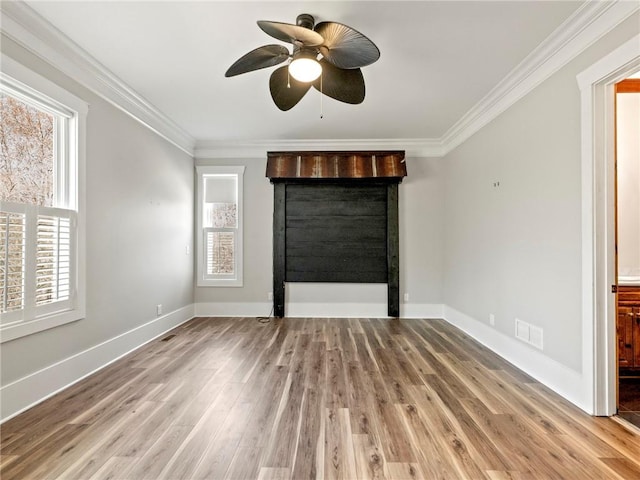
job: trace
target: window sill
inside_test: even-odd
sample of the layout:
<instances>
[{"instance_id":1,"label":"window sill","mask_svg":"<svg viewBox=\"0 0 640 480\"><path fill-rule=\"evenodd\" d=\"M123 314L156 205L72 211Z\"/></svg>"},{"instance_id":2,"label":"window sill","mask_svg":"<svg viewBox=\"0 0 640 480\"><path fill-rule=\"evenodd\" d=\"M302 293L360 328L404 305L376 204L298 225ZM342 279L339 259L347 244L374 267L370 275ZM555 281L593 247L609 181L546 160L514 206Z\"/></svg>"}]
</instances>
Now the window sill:
<instances>
[{"instance_id":1,"label":"window sill","mask_svg":"<svg viewBox=\"0 0 640 480\"><path fill-rule=\"evenodd\" d=\"M197 282L197 287L243 287L243 283L242 280L232 279L234 280L210 280L202 279Z\"/></svg>"},{"instance_id":2,"label":"window sill","mask_svg":"<svg viewBox=\"0 0 640 480\"><path fill-rule=\"evenodd\" d=\"M0 328L0 343L5 343L23 337L73 322L83 319L85 316L84 312L76 309L59 312L54 313L27 321L19 321L5 325Z\"/></svg>"}]
</instances>

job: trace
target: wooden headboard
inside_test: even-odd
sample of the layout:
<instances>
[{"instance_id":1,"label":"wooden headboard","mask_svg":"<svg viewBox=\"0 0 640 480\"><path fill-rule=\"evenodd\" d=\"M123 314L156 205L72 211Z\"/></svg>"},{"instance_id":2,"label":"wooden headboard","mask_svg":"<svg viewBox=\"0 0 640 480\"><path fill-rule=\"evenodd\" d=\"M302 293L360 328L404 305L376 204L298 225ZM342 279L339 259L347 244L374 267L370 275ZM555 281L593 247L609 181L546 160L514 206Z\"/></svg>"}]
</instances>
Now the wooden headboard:
<instances>
[{"instance_id":1,"label":"wooden headboard","mask_svg":"<svg viewBox=\"0 0 640 480\"><path fill-rule=\"evenodd\" d=\"M274 244L273 267L274 315L282 318L285 314L285 288L287 282L381 283L388 284L388 316L399 317L398 198L398 185L406 174L403 152L268 152L267 174L274 186L274 205L273 236Z\"/></svg>"}]
</instances>

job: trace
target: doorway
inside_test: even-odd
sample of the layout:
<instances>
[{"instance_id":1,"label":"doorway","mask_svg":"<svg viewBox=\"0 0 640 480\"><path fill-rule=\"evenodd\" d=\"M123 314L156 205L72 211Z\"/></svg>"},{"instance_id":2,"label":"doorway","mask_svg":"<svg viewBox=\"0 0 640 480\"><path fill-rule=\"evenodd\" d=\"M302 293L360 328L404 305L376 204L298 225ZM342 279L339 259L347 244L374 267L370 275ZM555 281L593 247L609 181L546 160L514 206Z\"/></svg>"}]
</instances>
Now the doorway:
<instances>
[{"instance_id":1,"label":"doorway","mask_svg":"<svg viewBox=\"0 0 640 480\"><path fill-rule=\"evenodd\" d=\"M583 323L582 350L583 372L581 388L585 410L594 415L611 416L617 414L617 384L616 295L611 292L611 286L616 284L614 245L615 241L615 181L615 151L614 118L615 84L640 70L640 53L638 49L640 35L636 35L597 61L576 77L580 88L581 120L582 260L582 315Z\"/></svg>"},{"instance_id":2,"label":"doorway","mask_svg":"<svg viewBox=\"0 0 640 480\"><path fill-rule=\"evenodd\" d=\"M615 157L616 177L615 200L616 204L615 225L615 264L617 292L616 310L617 362L618 383L617 410L618 416L640 428L640 134L640 72L615 84L615 119L616 153Z\"/></svg>"}]
</instances>

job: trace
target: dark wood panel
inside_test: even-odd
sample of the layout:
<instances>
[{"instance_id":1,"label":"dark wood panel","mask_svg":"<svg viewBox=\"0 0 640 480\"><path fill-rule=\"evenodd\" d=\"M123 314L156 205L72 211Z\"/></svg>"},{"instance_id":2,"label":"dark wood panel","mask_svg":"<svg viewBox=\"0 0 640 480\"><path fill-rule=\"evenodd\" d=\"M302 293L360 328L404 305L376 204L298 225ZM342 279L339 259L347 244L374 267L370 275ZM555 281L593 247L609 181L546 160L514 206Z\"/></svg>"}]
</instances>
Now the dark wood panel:
<instances>
[{"instance_id":1,"label":"dark wood panel","mask_svg":"<svg viewBox=\"0 0 640 480\"><path fill-rule=\"evenodd\" d=\"M305 217L302 216L292 217L287 216L286 223L287 230L316 229L322 229L332 231L354 231L369 230L373 232L381 231L386 233L387 223L386 216L375 215L367 216L338 216L332 215L320 216L312 215Z\"/></svg>"},{"instance_id":2,"label":"dark wood panel","mask_svg":"<svg viewBox=\"0 0 640 480\"><path fill-rule=\"evenodd\" d=\"M286 228L286 236L287 234L286 242L287 248L294 247L300 242L312 243L319 246L326 242L339 244L343 241L350 242L354 244L368 245L375 242L378 245L386 242L386 229L378 228L364 228L360 229L354 228L337 228L307 227L302 226L298 228ZM310 242L312 238L315 242Z\"/></svg>"},{"instance_id":3,"label":"dark wood panel","mask_svg":"<svg viewBox=\"0 0 640 480\"><path fill-rule=\"evenodd\" d=\"M359 272L351 270L349 271L323 272L315 272L312 274L306 271L302 272L287 272L286 277L286 282L317 283L387 283L387 277L386 272L382 274L375 272Z\"/></svg>"},{"instance_id":4,"label":"dark wood panel","mask_svg":"<svg viewBox=\"0 0 640 480\"><path fill-rule=\"evenodd\" d=\"M340 184L333 183L329 184L293 184L287 186L287 202L305 201L314 202L373 202L378 201L382 202L386 201L386 192L385 185L372 185L351 183L345 184Z\"/></svg>"},{"instance_id":5,"label":"dark wood panel","mask_svg":"<svg viewBox=\"0 0 640 480\"><path fill-rule=\"evenodd\" d=\"M381 200L377 199L373 200L366 199L362 199L351 201L349 209L345 209L344 201L336 201L328 200L315 202L312 210L309 209L309 202L297 200L293 201L288 200L287 205L290 213L289 217L308 216L346 216L353 217L378 216L386 203L386 198Z\"/></svg>"},{"instance_id":6,"label":"dark wood panel","mask_svg":"<svg viewBox=\"0 0 640 480\"><path fill-rule=\"evenodd\" d=\"M339 244L323 244L319 245L315 242L298 242L296 245L287 247L289 257L298 257L302 256L315 257L329 257L334 256L341 257L349 255L353 258L366 257L386 258L386 249L384 246L371 244L363 245L357 242L348 242L346 241Z\"/></svg>"},{"instance_id":7,"label":"dark wood panel","mask_svg":"<svg viewBox=\"0 0 640 480\"><path fill-rule=\"evenodd\" d=\"M388 315L392 317L400 317L399 281L399 229L398 206L398 185L387 185L387 252L388 274Z\"/></svg>"},{"instance_id":8,"label":"dark wood panel","mask_svg":"<svg viewBox=\"0 0 640 480\"><path fill-rule=\"evenodd\" d=\"M286 203L286 268L285 281L292 282L387 283L387 186L381 185L356 187L352 186L331 184L327 185L287 185Z\"/></svg>"},{"instance_id":9,"label":"dark wood panel","mask_svg":"<svg viewBox=\"0 0 640 480\"><path fill-rule=\"evenodd\" d=\"M619 306L618 309L617 332L618 346L618 366L622 368L634 367L634 315L634 307Z\"/></svg>"},{"instance_id":10,"label":"dark wood panel","mask_svg":"<svg viewBox=\"0 0 640 480\"><path fill-rule=\"evenodd\" d=\"M357 275L361 273L371 273L376 272L386 279L387 266L385 257L360 257L342 256L312 257L304 256L300 257L288 256L286 269L287 275L287 281L289 281L289 272L312 272L324 274L328 272L334 272L353 273L353 275Z\"/></svg>"},{"instance_id":11,"label":"dark wood panel","mask_svg":"<svg viewBox=\"0 0 640 480\"><path fill-rule=\"evenodd\" d=\"M325 282L348 283L387 283L387 274L386 263L360 259L344 258L339 259L294 257L289 260L284 279L288 282Z\"/></svg>"},{"instance_id":12,"label":"dark wood panel","mask_svg":"<svg viewBox=\"0 0 640 480\"><path fill-rule=\"evenodd\" d=\"M274 316L279 317L283 317L285 313L285 279L286 259L285 251L286 245L285 241L286 207L286 185L282 184L274 184L274 201L273 224L273 303Z\"/></svg>"}]
</instances>

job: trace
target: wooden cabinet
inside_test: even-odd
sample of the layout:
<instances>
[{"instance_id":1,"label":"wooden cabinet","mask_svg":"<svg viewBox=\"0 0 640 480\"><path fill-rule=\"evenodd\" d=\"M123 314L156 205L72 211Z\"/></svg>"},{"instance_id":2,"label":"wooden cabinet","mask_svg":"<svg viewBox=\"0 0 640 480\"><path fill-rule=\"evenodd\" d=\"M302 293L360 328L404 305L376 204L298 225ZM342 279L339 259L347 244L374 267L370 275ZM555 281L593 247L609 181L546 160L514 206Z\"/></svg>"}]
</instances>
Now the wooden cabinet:
<instances>
[{"instance_id":1,"label":"wooden cabinet","mask_svg":"<svg viewBox=\"0 0 640 480\"><path fill-rule=\"evenodd\" d=\"M620 286L618 290L618 310L617 327L618 349L618 367L625 368L640 369L640 287L628 286Z\"/></svg>"}]
</instances>

